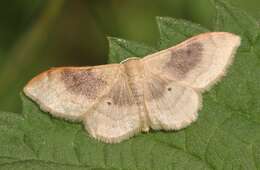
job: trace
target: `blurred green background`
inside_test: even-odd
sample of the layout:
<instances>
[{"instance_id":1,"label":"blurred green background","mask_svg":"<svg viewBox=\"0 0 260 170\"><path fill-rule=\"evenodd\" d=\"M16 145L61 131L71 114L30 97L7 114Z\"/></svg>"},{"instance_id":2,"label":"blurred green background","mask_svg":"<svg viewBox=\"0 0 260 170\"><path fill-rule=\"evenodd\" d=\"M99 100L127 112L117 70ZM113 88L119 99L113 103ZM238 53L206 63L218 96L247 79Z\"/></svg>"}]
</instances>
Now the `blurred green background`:
<instances>
[{"instance_id":1,"label":"blurred green background","mask_svg":"<svg viewBox=\"0 0 260 170\"><path fill-rule=\"evenodd\" d=\"M167 16L185 19L198 23L209 28L213 28L214 12L214 7L210 0L114 0L21 0L0 0L0 110L18 112L21 108L21 103L19 97L20 91L27 81L37 74L51 67L64 66L78 66L104 64L107 61L108 47L106 36L112 36L142 42L152 46L156 45L158 36L158 32L155 20L155 16ZM260 19L260 0L227 0L232 4L246 11L250 14Z\"/></svg>"}]
</instances>

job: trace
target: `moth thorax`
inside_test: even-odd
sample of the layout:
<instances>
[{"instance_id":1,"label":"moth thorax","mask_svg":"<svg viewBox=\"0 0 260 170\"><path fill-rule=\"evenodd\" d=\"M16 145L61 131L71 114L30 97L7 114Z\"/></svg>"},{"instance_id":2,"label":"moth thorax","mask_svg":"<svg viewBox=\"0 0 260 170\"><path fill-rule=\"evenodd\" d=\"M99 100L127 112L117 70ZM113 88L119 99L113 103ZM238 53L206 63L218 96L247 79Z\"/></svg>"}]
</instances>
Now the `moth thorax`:
<instances>
[{"instance_id":1,"label":"moth thorax","mask_svg":"<svg viewBox=\"0 0 260 170\"><path fill-rule=\"evenodd\" d=\"M143 63L138 59L131 59L129 60L128 60L124 63L125 71L128 77L128 82L131 89L132 94L135 100L135 102L139 107L139 111L140 117L142 124L142 131L147 131L149 130L147 114L145 109L144 98L143 83L144 74L144 70Z\"/></svg>"},{"instance_id":2,"label":"moth thorax","mask_svg":"<svg viewBox=\"0 0 260 170\"><path fill-rule=\"evenodd\" d=\"M135 58L127 60L124 64L125 68L125 70L126 72L129 77L137 76L138 77L142 75L143 73L143 65L142 61L141 63L139 59Z\"/></svg>"}]
</instances>

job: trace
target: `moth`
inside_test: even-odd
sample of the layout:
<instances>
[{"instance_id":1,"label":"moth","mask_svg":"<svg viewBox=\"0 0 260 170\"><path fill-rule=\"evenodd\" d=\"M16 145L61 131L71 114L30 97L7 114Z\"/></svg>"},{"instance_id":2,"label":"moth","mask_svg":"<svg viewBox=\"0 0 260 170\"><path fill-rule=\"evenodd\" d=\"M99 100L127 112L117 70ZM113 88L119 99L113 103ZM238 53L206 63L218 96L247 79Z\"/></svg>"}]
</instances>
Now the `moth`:
<instances>
[{"instance_id":1,"label":"moth","mask_svg":"<svg viewBox=\"0 0 260 170\"><path fill-rule=\"evenodd\" d=\"M85 128L91 136L101 141L108 143L117 143L129 138L142 131L147 133L149 129L176 130L181 129L189 125L197 119L198 115L198 111L202 105L202 92L208 89L220 79L225 74L226 70L233 60L236 51L240 44L240 37L231 33L225 32L210 32L195 36L177 45L161 51L148 55L143 58L128 58L120 63L86 67L69 67L53 68L40 74L31 80L24 88L24 93L38 104L42 110L50 113L51 115L73 121L78 121L83 122Z\"/></svg>"}]
</instances>

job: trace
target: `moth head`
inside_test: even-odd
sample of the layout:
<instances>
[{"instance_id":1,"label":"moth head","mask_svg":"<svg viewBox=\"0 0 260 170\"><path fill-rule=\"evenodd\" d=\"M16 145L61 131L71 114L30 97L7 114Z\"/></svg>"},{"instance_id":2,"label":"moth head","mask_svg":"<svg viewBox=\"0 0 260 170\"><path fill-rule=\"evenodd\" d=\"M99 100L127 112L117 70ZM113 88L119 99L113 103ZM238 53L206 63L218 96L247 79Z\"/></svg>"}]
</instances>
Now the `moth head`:
<instances>
[{"instance_id":1,"label":"moth head","mask_svg":"<svg viewBox=\"0 0 260 170\"><path fill-rule=\"evenodd\" d=\"M119 63L122 64L123 64L127 62L134 62L138 60L140 60L140 58L138 57L131 57L127 58Z\"/></svg>"}]
</instances>

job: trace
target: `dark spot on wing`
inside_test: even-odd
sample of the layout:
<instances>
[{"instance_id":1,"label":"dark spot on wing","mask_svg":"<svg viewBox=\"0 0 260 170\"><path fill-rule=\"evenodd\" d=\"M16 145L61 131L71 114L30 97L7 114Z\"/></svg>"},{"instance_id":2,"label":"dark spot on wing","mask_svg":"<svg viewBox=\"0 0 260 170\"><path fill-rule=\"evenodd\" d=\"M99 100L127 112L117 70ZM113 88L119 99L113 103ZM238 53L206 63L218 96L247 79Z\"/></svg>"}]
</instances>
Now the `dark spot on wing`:
<instances>
[{"instance_id":1,"label":"dark spot on wing","mask_svg":"<svg viewBox=\"0 0 260 170\"><path fill-rule=\"evenodd\" d=\"M97 76L94 72L91 71L91 69L85 70L79 70L65 69L61 74L61 78L65 85L68 91L69 91L76 94L83 95L91 99L95 99L97 96L98 91L100 91L107 83L106 81L102 80L102 78Z\"/></svg>"},{"instance_id":2,"label":"dark spot on wing","mask_svg":"<svg viewBox=\"0 0 260 170\"><path fill-rule=\"evenodd\" d=\"M185 77L187 73L193 69L201 60L202 58L203 46L201 43L195 42L194 42L181 49L177 50L171 50L172 54L171 58L167 64L166 63L166 68L175 73L177 73L177 75L180 79L181 78Z\"/></svg>"},{"instance_id":3,"label":"dark spot on wing","mask_svg":"<svg viewBox=\"0 0 260 170\"><path fill-rule=\"evenodd\" d=\"M154 75L152 75L152 77L151 75L149 79L148 77L146 84L148 88L149 92L149 94L152 96L148 96L147 100L151 99L152 100L160 98L164 95L165 92L168 92L172 90L172 88L170 87L167 88L167 87L169 84L170 83L169 80L165 79L165 78L163 79L158 76ZM166 91L167 90L169 91Z\"/></svg>"},{"instance_id":4,"label":"dark spot on wing","mask_svg":"<svg viewBox=\"0 0 260 170\"><path fill-rule=\"evenodd\" d=\"M111 100L111 104L113 105L122 106L130 106L134 104L135 104L135 102L130 90L129 86L126 79L120 78L119 79L116 83L115 83L110 91L107 95L106 97Z\"/></svg>"}]
</instances>

